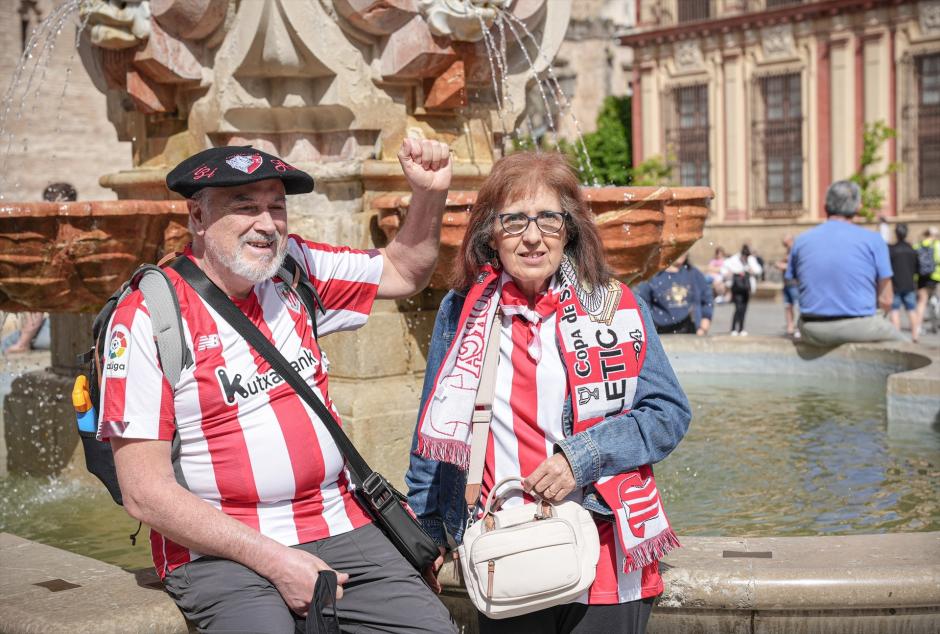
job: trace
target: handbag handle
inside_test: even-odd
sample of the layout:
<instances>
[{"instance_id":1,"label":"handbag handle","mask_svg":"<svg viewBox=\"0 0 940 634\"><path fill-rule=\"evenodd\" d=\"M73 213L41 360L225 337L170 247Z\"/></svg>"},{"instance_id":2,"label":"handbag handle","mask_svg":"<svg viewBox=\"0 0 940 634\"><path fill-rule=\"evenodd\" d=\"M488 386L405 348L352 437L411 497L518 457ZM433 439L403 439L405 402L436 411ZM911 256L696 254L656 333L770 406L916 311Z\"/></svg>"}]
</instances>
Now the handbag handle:
<instances>
[{"instance_id":1,"label":"handbag handle","mask_svg":"<svg viewBox=\"0 0 940 634\"><path fill-rule=\"evenodd\" d=\"M499 481L489 492L484 509L483 517L493 514L492 507L493 503L501 498L495 494L504 485L511 482L517 482L518 484L511 488L516 489L524 490L522 484L524 479L519 476L509 476ZM533 491L528 493L537 499L539 503L536 518L543 519L550 516L552 503Z\"/></svg>"}]
</instances>

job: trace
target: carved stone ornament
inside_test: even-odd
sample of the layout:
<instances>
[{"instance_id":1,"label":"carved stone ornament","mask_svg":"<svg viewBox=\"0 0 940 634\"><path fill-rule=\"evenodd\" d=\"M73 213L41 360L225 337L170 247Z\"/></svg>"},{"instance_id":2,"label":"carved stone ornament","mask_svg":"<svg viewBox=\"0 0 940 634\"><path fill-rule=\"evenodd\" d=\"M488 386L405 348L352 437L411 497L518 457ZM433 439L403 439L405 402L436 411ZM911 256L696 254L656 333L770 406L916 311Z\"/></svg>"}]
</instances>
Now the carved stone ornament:
<instances>
[{"instance_id":1,"label":"carved stone ornament","mask_svg":"<svg viewBox=\"0 0 940 634\"><path fill-rule=\"evenodd\" d=\"M764 56L767 58L786 58L793 57L796 53L796 48L792 25L788 24L782 24L761 29L761 39Z\"/></svg>"},{"instance_id":2,"label":"carved stone ornament","mask_svg":"<svg viewBox=\"0 0 940 634\"><path fill-rule=\"evenodd\" d=\"M169 167L200 148L224 144L250 144L300 164L362 161L381 151L381 158L391 159L417 108L480 123L460 124L458 129L495 130L501 120L516 122L525 105L525 89L535 73L543 72L563 41L573 0L149 0L89 0L82 8L90 26L83 35L82 60L100 90L109 93L109 115L122 140L135 140L135 157L143 164ZM506 77L494 77L483 29L488 30L490 45L501 31L507 35ZM493 141L452 138L455 122L441 123L442 135L462 158L478 154ZM541 50L530 67L516 36L532 50L536 44ZM437 138L436 122L424 124L424 135ZM496 84L505 110L497 114Z\"/></svg>"},{"instance_id":3,"label":"carved stone ornament","mask_svg":"<svg viewBox=\"0 0 940 634\"><path fill-rule=\"evenodd\" d=\"M419 8L434 35L448 37L461 41L475 42L483 39L484 28L492 24L499 10L508 10L513 0L418 0Z\"/></svg>"},{"instance_id":4,"label":"carved stone ornament","mask_svg":"<svg viewBox=\"0 0 940 634\"><path fill-rule=\"evenodd\" d=\"M90 32L91 42L96 46L112 50L126 49L137 45L149 37L151 12L150 0L131 0L121 3L114 3L103 0L91 0L82 4L80 8L80 15Z\"/></svg>"},{"instance_id":5,"label":"carved stone ornament","mask_svg":"<svg viewBox=\"0 0 940 634\"><path fill-rule=\"evenodd\" d=\"M940 33L940 2L935 1L931 2L918 2L920 30L925 34L935 34Z\"/></svg>"},{"instance_id":6,"label":"carved stone ornament","mask_svg":"<svg viewBox=\"0 0 940 634\"><path fill-rule=\"evenodd\" d=\"M703 66L704 62L702 51L698 42L694 40L687 40L679 42L675 46L675 55L676 65L679 70L695 70L699 69Z\"/></svg>"}]
</instances>

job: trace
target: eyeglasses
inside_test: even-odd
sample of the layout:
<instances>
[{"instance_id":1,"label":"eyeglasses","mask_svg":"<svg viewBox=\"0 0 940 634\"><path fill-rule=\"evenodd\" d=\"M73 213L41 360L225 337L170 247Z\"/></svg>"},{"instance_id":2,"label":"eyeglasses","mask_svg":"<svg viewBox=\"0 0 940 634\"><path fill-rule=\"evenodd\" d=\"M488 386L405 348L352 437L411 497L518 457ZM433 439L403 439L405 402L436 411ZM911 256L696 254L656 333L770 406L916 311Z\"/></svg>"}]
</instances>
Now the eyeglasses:
<instances>
[{"instance_id":1,"label":"eyeglasses","mask_svg":"<svg viewBox=\"0 0 940 634\"><path fill-rule=\"evenodd\" d=\"M538 229L544 234L557 234L561 231L568 216L567 212L541 211L533 217L520 212L499 214L498 216L503 231L512 236L519 235L526 231L530 222L534 221Z\"/></svg>"}]
</instances>

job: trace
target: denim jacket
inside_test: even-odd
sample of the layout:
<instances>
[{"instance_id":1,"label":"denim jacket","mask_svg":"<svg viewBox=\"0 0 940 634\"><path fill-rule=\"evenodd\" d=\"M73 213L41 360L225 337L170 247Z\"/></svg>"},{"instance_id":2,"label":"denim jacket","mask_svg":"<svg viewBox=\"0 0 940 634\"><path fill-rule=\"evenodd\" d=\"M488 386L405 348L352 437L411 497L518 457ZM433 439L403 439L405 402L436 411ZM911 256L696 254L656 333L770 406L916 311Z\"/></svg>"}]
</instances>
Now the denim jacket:
<instances>
[{"instance_id":1,"label":"denim jacket","mask_svg":"<svg viewBox=\"0 0 940 634\"><path fill-rule=\"evenodd\" d=\"M562 421L565 439L555 445L555 451L563 452L571 466L577 487L585 488L584 507L596 514L612 519L613 513L590 485L603 476L613 476L663 459L675 448L686 432L691 418L690 406L662 347L646 304L637 297L647 337L646 357L638 378L633 407L630 412L612 416L577 434L573 434L571 398L566 399ZM447 547L447 534L460 544L467 517L464 491L466 484L466 473L454 465L416 455L419 430L415 427L409 469L405 476L409 504L428 534L440 545ZM439 369L455 336L465 295L451 290L444 298L438 312L430 345L419 413L419 420Z\"/></svg>"}]
</instances>

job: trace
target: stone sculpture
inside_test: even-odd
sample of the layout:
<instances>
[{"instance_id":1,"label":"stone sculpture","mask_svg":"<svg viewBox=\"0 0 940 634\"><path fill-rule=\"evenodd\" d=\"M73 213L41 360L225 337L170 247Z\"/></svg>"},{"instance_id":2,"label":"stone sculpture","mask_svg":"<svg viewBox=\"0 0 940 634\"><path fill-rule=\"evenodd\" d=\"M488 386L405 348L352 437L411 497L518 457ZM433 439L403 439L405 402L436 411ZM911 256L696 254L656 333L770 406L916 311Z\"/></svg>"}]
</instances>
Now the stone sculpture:
<instances>
[{"instance_id":1,"label":"stone sculpture","mask_svg":"<svg viewBox=\"0 0 940 634\"><path fill-rule=\"evenodd\" d=\"M450 141L458 160L473 163L490 163L503 135L523 113L525 88L535 73L543 71L561 43L568 20L571 0L314 0L307 2L264 0L237 3L233 0L94 0L82 10L89 27L83 36L83 61L100 89L109 95L109 113L122 139L134 140L135 162L140 167L170 166L187 153L213 145L247 142L306 167L372 159L390 159L401 138L412 133ZM528 47L536 69L530 68L518 44L511 40L505 77L496 77L497 96L486 41L499 11ZM111 182L123 197L137 194L127 183ZM497 113L497 97L505 108Z\"/></svg>"}]
</instances>

